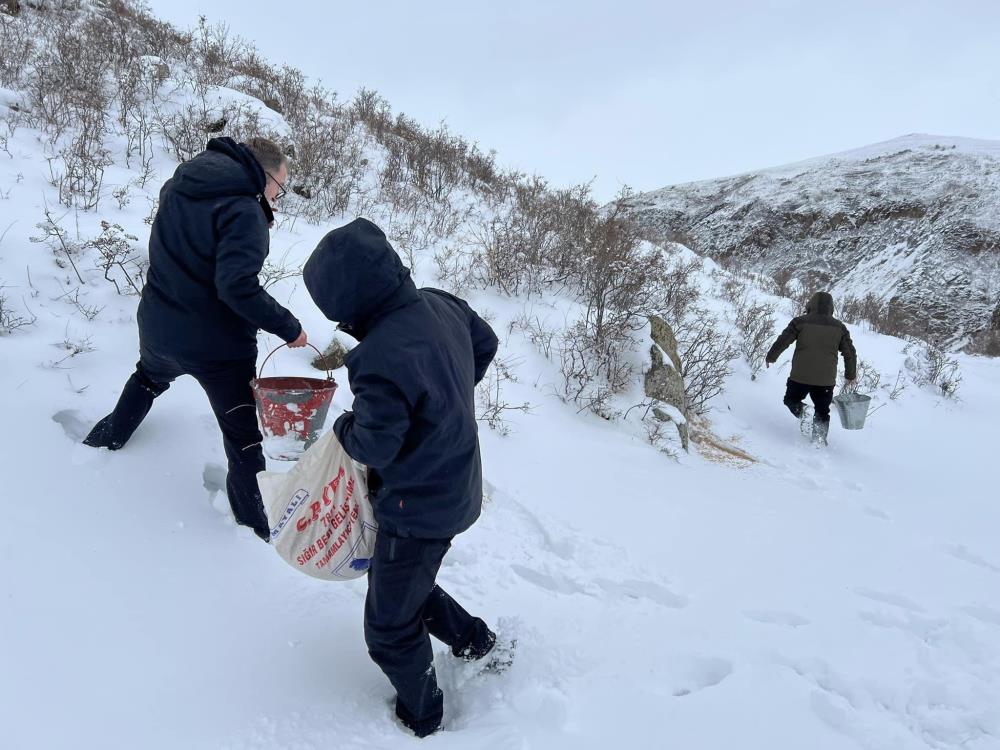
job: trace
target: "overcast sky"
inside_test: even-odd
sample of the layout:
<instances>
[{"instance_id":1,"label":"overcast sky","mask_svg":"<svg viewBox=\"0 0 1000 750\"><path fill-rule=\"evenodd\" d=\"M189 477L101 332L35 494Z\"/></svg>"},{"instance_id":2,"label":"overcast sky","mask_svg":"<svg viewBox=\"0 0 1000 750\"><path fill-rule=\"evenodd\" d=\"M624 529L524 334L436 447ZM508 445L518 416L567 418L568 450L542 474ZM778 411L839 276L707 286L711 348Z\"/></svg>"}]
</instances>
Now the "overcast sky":
<instances>
[{"instance_id":1,"label":"overcast sky","mask_svg":"<svg viewBox=\"0 0 1000 750\"><path fill-rule=\"evenodd\" d=\"M212 0L149 0L158 16L182 26L194 25L200 11L251 41L270 59L298 67L347 99L361 86L377 89L393 106L429 126L445 120L453 131L496 151L502 164L543 175L559 187L595 179L595 195L608 200L623 184L644 191L679 182L721 176L844 150L914 132L1000 139L1000 0L904 1L697 0L693 2L465 0L358 0L348 3L331 0Z\"/></svg>"}]
</instances>

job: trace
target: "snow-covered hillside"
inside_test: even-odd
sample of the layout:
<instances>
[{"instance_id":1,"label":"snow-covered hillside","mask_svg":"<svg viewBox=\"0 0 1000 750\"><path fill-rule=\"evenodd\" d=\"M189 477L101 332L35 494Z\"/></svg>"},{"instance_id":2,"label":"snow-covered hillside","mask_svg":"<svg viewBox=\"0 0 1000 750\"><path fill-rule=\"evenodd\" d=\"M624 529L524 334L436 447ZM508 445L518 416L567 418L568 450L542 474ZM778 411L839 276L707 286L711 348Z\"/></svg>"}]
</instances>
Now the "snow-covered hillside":
<instances>
[{"instance_id":1,"label":"snow-covered hillside","mask_svg":"<svg viewBox=\"0 0 1000 750\"><path fill-rule=\"evenodd\" d=\"M995 338L1000 326L1000 142L939 136L911 135L852 151L738 176L669 187L635 197L633 214L654 235L683 240L699 251L723 262L732 262L783 280L797 279L807 287L826 286L839 296L865 297L870 294L889 303L894 329L959 345Z\"/></svg>"},{"instance_id":2,"label":"snow-covered hillside","mask_svg":"<svg viewBox=\"0 0 1000 750\"><path fill-rule=\"evenodd\" d=\"M989 750L1000 747L1000 509L986 452L1000 408L1000 360L958 355L963 379L957 401L915 384L906 342L857 327L853 332L877 409L863 432L832 431L829 451L816 451L780 403L790 355L754 380L739 362L707 416L722 448L669 457L647 440L636 405L644 400L638 378L614 398L619 418L603 419L560 398L560 363L544 335L577 315L580 301L556 292L517 296L471 284L463 293L498 331L506 376L492 376L509 406L498 429L481 426L487 501L481 521L454 542L440 579L466 606L518 640L516 664L503 676L477 674L439 648L435 663L446 698L445 731L422 742L434 748L760 748L955 748ZM367 656L361 624L365 582L323 583L296 573L229 516L221 439L205 395L190 378L172 385L126 448L113 454L80 446L83 431L110 409L137 356L136 296L127 293L144 256L151 205L177 159L158 137L126 164L126 135L111 135L98 205L88 210L63 206L50 167L50 135L19 121L0 152L0 282L9 333L0 337L2 508L7 527L0 540L0 742L2 750L159 748L416 748L392 718L391 687ZM353 218L361 207L353 203L345 213L313 222L287 215L272 235L272 258L293 270L327 231ZM448 242L415 232L396 239L421 284L449 285ZM270 287L321 347L335 335L296 277L272 271ZM734 277L706 259L693 272L705 308L725 322L733 310L719 288ZM282 117L229 87L211 88L221 107L238 102L283 129ZM268 365L269 374L314 373L305 354L281 350ZM120 239L132 254L106 272L101 253ZM785 317L798 312L792 300L753 293ZM172 80L164 83L182 112L192 94ZM644 367L648 332L638 330L632 359ZM366 141L362 159L381 164L392 155ZM351 405L344 370L332 415ZM391 204L368 202L378 221L394 222ZM461 188L451 197L455 205L475 205L477 192ZM664 255L698 261L689 249L667 246ZM17 119L0 102L0 128ZM260 336L261 358L280 342ZM6 101L24 103L25 92L10 90Z\"/></svg>"}]
</instances>

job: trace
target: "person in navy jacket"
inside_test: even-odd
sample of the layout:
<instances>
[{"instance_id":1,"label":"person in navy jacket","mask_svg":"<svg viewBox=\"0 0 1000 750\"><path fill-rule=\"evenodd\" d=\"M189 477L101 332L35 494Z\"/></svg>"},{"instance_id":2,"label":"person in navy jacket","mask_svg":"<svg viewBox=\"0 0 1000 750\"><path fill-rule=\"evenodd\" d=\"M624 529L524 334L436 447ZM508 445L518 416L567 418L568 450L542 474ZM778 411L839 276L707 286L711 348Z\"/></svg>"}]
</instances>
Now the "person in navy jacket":
<instances>
[{"instance_id":1,"label":"person in navy jacket","mask_svg":"<svg viewBox=\"0 0 1000 750\"><path fill-rule=\"evenodd\" d=\"M494 648L496 637L481 619L471 616L434 581L453 537L468 529L481 514L482 476L474 391L497 352L498 340L491 328L463 300L440 290L417 287L383 232L369 220L358 219L325 235L304 268L304 281L315 303L329 319L360 342L345 359L354 400L353 408L338 418L333 428L348 455L368 467L370 496L379 527L365 608L365 635L370 655L397 690L396 715L421 738L440 728L444 699L436 681L429 634L449 645L456 658L480 660Z\"/></svg>"},{"instance_id":2,"label":"person in navy jacket","mask_svg":"<svg viewBox=\"0 0 1000 750\"><path fill-rule=\"evenodd\" d=\"M136 369L125 385L114 411L99 421L83 442L87 445L117 450L125 445L151 409L152 404L179 375L193 375L206 392L221 429L228 462L227 491L236 522L250 527L262 539L269 540L269 529L255 475L266 468L250 382L256 377L257 333L260 328L298 348L308 340L298 320L261 287L258 276L269 250L269 228L273 223L272 203L280 197L289 176L286 158L276 143L259 137L241 145L226 137L210 140L205 151L179 166L162 188L149 243L150 264L138 311L140 357Z\"/></svg>"}]
</instances>

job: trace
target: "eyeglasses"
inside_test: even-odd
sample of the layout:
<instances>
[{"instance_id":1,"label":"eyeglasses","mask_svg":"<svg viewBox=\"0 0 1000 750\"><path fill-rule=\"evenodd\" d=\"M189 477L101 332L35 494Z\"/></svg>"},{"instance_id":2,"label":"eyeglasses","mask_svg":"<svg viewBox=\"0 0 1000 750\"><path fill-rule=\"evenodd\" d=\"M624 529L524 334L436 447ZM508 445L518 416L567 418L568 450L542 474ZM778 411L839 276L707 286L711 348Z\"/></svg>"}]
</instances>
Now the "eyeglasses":
<instances>
[{"instance_id":1,"label":"eyeglasses","mask_svg":"<svg viewBox=\"0 0 1000 750\"><path fill-rule=\"evenodd\" d=\"M266 171L265 170L265 174L279 187L279 191L275 197L275 202L281 199L285 196L287 192L284 184L278 181L273 175Z\"/></svg>"}]
</instances>

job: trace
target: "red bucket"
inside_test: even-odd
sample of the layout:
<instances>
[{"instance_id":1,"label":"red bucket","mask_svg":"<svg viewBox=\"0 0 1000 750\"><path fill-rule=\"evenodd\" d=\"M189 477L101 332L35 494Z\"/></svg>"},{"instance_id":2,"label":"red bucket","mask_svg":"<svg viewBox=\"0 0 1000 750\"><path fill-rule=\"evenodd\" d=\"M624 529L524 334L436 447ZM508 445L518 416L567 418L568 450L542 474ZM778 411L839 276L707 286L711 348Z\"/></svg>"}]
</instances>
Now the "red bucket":
<instances>
[{"instance_id":1,"label":"red bucket","mask_svg":"<svg viewBox=\"0 0 1000 750\"><path fill-rule=\"evenodd\" d=\"M297 376L265 377L258 376L251 384L255 397L263 435L263 447L266 454L275 460L297 460L319 437L327 416L337 385L329 371L326 379ZM261 366L261 371L274 353L288 344L283 344L270 353ZM320 355L319 350L310 344Z\"/></svg>"}]
</instances>

